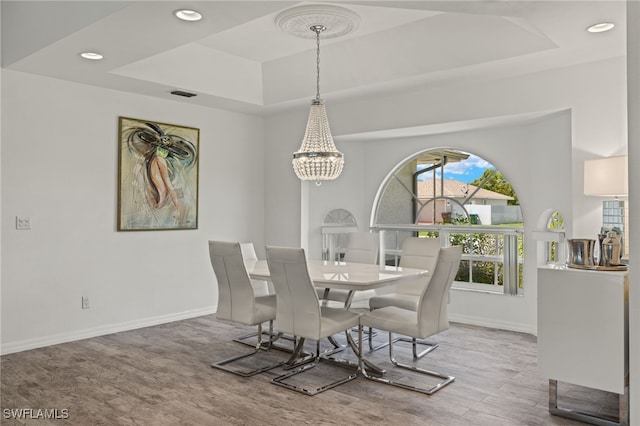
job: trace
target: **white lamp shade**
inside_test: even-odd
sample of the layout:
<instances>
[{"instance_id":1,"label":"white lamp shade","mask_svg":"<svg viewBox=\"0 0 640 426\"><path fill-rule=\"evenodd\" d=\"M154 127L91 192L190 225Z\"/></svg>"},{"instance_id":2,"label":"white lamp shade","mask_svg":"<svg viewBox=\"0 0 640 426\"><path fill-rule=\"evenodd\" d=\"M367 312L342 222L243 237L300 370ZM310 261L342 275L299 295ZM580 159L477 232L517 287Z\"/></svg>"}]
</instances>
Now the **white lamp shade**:
<instances>
[{"instance_id":1,"label":"white lamp shade","mask_svg":"<svg viewBox=\"0 0 640 426\"><path fill-rule=\"evenodd\" d=\"M584 194L591 196L624 196L628 195L628 160L627 156L612 157L590 160L586 160L584 166Z\"/></svg>"}]
</instances>

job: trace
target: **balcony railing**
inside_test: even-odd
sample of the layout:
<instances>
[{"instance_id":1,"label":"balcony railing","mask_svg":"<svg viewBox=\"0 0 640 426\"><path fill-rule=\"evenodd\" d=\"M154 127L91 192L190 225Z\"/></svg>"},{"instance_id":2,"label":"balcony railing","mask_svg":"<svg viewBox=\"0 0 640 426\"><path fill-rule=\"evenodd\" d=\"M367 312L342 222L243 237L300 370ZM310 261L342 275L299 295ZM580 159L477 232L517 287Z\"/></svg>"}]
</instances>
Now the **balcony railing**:
<instances>
[{"instance_id":1,"label":"balcony railing","mask_svg":"<svg viewBox=\"0 0 640 426\"><path fill-rule=\"evenodd\" d=\"M438 224L434 225L386 225L375 225L371 229L380 233L380 263L390 262L397 263L401 254L401 244L405 237L412 236L439 236L442 246L463 245L463 253L460 268L453 288L513 295L522 294L524 289L522 278L523 252L522 244L523 228L519 226L463 225ZM474 275L482 275L482 280L475 279Z\"/></svg>"}]
</instances>

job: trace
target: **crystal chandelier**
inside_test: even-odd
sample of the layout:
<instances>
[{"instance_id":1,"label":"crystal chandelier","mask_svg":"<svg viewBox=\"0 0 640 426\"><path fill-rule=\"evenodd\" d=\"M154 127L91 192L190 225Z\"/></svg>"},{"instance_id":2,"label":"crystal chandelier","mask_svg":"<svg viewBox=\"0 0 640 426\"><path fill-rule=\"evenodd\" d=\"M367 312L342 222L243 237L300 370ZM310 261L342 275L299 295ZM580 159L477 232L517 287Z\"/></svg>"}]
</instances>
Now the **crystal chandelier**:
<instances>
[{"instance_id":1,"label":"crystal chandelier","mask_svg":"<svg viewBox=\"0 0 640 426\"><path fill-rule=\"evenodd\" d=\"M314 180L318 186L324 180L333 180L339 176L343 168L344 161L343 154L337 150L332 137L323 100L320 97L320 34L327 28L323 25L311 25L310 30L316 32L316 54L317 86L316 97L312 101L304 137L300 149L294 153L292 162L294 171L300 180Z\"/></svg>"}]
</instances>

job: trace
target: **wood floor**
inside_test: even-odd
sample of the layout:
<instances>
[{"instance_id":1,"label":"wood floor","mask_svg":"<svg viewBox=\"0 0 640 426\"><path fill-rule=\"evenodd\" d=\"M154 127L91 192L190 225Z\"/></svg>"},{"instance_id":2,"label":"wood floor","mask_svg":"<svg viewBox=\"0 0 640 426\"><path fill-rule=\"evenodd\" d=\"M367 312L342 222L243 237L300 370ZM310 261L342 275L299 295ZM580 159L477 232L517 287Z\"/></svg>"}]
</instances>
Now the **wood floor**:
<instances>
[{"instance_id":1,"label":"wood floor","mask_svg":"<svg viewBox=\"0 0 640 426\"><path fill-rule=\"evenodd\" d=\"M281 369L246 378L210 367L210 363L251 349L231 339L254 329L233 326L216 320L213 315L7 355L0 358L1 376L1 406L0 423L4 425L283 425L492 425L578 425L582 423L548 415L548 382L536 373L536 338L530 335L455 324L436 338L441 346L419 362L420 366L456 376L455 382L431 396L397 388L360 378L312 397L273 385L270 381ZM616 416L617 395L561 384L562 404ZM38 409L57 410L58 420L11 418L10 409L33 409L31 417L37 416ZM325 364L312 373L320 381L342 370ZM373 360L383 365L389 352L381 350L372 355ZM288 354L276 350L272 356L286 359ZM396 351L399 358L410 353L405 349Z\"/></svg>"}]
</instances>

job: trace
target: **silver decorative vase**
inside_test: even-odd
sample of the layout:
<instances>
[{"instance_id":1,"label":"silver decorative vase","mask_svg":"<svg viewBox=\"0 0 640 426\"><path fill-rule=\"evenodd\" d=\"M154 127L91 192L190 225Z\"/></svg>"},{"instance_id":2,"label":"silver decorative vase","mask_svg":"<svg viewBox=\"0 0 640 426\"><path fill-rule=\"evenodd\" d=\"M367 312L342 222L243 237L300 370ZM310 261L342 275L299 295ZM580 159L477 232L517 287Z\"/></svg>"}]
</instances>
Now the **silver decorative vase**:
<instances>
[{"instance_id":1,"label":"silver decorative vase","mask_svg":"<svg viewBox=\"0 0 640 426\"><path fill-rule=\"evenodd\" d=\"M590 267L596 266L594 258L595 252L596 240L592 239L568 239L569 257L569 266Z\"/></svg>"}]
</instances>

